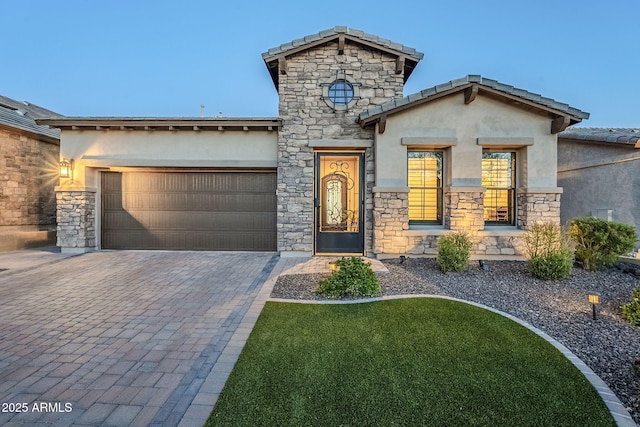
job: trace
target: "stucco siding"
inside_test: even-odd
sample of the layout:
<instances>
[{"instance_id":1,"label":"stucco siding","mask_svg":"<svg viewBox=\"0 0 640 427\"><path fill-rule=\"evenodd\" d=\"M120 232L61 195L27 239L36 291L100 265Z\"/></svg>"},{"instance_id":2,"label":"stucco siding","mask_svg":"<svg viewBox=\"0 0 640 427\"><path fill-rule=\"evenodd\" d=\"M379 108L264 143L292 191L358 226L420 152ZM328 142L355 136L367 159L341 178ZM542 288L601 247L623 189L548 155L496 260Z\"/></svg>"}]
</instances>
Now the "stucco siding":
<instances>
[{"instance_id":1,"label":"stucco siding","mask_svg":"<svg viewBox=\"0 0 640 427\"><path fill-rule=\"evenodd\" d=\"M481 169L482 145L478 145L478 139L489 138L493 141L504 139L506 147L514 148L519 154L519 164L523 172L518 183L520 187L556 188L556 137L550 133L550 121L547 117L519 109L502 102L479 95L471 104L465 105L463 92L388 117L385 133L376 135L376 187L395 187L406 186L407 169L406 148L402 143L402 138L413 137L429 137L429 145L451 145L447 185L469 187L481 185ZM522 145L523 140L530 141L528 145ZM443 139L439 144L438 137Z\"/></svg>"},{"instance_id":2,"label":"stucco siding","mask_svg":"<svg viewBox=\"0 0 640 427\"><path fill-rule=\"evenodd\" d=\"M608 146L599 144L589 144L560 140L558 152L558 183L564 190L561 208L561 222L566 223L577 216L595 216L631 225L640 231L640 150L629 147ZM636 243L636 248L640 248L640 240Z\"/></svg>"},{"instance_id":3,"label":"stucco siding","mask_svg":"<svg viewBox=\"0 0 640 427\"><path fill-rule=\"evenodd\" d=\"M223 132L211 131L194 132L190 131L152 131L66 131L62 136L60 153L62 157L75 159L74 179L75 185L95 186L90 172L84 168L97 167L101 168L110 167L222 167L275 168L277 164L277 132L261 132L257 131L243 132L227 131Z\"/></svg>"}]
</instances>

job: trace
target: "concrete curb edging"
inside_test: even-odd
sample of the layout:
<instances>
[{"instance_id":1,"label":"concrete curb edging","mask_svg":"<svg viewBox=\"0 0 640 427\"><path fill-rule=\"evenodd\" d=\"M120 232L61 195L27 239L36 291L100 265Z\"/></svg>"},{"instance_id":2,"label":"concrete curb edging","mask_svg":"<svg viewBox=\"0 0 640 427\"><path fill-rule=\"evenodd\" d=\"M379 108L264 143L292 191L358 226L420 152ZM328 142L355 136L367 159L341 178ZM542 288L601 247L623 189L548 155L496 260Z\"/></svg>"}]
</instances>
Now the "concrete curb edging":
<instances>
[{"instance_id":1,"label":"concrete curb edging","mask_svg":"<svg viewBox=\"0 0 640 427\"><path fill-rule=\"evenodd\" d=\"M620 427L638 427L631 416L622 403L601 378L578 357L562 344L544 332L521 319L507 313L482 304L446 296L427 294L413 294L409 295L398 295L360 299L356 300L294 300L274 298L267 299L268 301L293 303L312 304L353 304L366 303L387 300L415 298L434 298L445 299L465 303L471 305L493 312L509 319L525 327L547 341L557 349L583 374L596 390L609 410L616 423Z\"/></svg>"}]
</instances>

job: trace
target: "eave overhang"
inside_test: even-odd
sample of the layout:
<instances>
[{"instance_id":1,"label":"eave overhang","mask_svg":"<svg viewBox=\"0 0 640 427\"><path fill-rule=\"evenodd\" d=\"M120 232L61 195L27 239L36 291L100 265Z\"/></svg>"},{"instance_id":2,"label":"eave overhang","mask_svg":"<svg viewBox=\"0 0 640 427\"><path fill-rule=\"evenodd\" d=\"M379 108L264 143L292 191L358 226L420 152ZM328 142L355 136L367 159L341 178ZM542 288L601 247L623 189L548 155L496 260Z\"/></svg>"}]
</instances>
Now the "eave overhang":
<instances>
[{"instance_id":1,"label":"eave overhang","mask_svg":"<svg viewBox=\"0 0 640 427\"><path fill-rule=\"evenodd\" d=\"M464 101L466 105L471 104L476 98L480 94L507 102L519 108L545 114L552 120L550 132L556 134L564 130L569 126L579 123L584 119L588 119L589 114L549 98L491 80L475 75L471 75L464 78L456 80L427 89L415 94L374 107L360 114L357 121L362 128L379 123L379 133L383 132L387 117L432 101L462 92L464 93Z\"/></svg>"},{"instance_id":2,"label":"eave overhang","mask_svg":"<svg viewBox=\"0 0 640 427\"><path fill-rule=\"evenodd\" d=\"M270 49L262 54L263 59L266 65L276 89L278 88L278 74L286 74L286 64L287 58L304 51L330 43L338 43L339 55L343 51L346 43L356 44L388 54L396 58L396 73L402 73L405 83L424 55L414 49L365 32L347 27L334 27L333 29L322 31Z\"/></svg>"},{"instance_id":3,"label":"eave overhang","mask_svg":"<svg viewBox=\"0 0 640 427\"><path fill-rule=\"evenodd\" d=\"M45 125L63 130L71 130L75 131L84 130L105 131L109 130L130 131L260 131L277 131L281 125L281 118L233 118L229 117L201 118L188 117L184 118L154 118L132 117L65 117L59 118L36 119L37 124Z\"/></svg>"}]
</instances>

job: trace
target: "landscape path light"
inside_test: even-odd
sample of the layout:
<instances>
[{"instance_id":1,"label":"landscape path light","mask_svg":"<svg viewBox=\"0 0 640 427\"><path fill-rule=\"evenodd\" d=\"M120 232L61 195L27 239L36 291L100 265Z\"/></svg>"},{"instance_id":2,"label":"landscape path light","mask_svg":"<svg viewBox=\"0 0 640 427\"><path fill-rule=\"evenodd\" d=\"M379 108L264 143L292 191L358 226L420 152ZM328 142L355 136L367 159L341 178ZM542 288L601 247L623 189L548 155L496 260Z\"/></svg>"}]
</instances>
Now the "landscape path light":
<instances>
[{"instance_id":1,"label":"landscape path light","mask_svg":"<svg viewBox=\"0 0 640 427\"><path fill-rule=\"evenodd\" d=\"M593 320L596 320L596 305L601 303L600 302L600 294L597 292L590 292L588 295L588 300L592 305Z\"/></svg>"}]
</instances>

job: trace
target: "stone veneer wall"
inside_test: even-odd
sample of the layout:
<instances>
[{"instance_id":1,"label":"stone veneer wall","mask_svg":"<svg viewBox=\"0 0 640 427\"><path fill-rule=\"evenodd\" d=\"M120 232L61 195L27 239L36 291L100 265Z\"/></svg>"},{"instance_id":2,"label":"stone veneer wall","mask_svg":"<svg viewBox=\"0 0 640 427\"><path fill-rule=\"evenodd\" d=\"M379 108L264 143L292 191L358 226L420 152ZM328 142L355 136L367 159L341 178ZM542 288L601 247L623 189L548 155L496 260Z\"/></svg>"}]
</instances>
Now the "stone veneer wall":
<instances>
[{"instance_id":1,"label":"stone veneer wall","mask_svg":"<svg viewBox=\"0 0 640 427\"><path fill-rule=\"evenodd\" d=\"M484 189L480 187L476 189L455 190L450 189L444 193L444 224L445 228L454 231L462 230L468 232L471 236L475 236L478 231L484 228Z\"/></svg>"},{"instance_id":2,"label":"stone veneer wall","mask_svg":"<svg viewBox=\"0 0 640 427\"><path fill-rule=\"evenodd\" d=\"M57 237L57 245L61 247L63 251L76 252L85 252L95 249L96 243L95 232L96 228L96 193L92 191L65 191L63 190L56 193L57 203L57 218L58 222Z\"/></svg>"},{"instance_id":3,"label":"stone veneer wall","mask_svg":"<svg viewBox=\"0 0 640 427\"><path fill-rule=\"evenodd\" d=\"M519 228L526 229L528 225L543 222L551 222L560 225L560 207L561 189L554 193L546 192L528 192L524 189L518 191L517 198L518 213L517 218L517 223Z\"/></svg>"},{"instance_id":4,"label":"stone veneer wall","mask_svg":"<svg viewBox=\"0 0 640 427\"><path fill-rule=\"evenodd\" d=\"M408 230L409 226L408 217L408 191L401 191L379 192L374 190L373 199L373 253L378 254L382 253L399 254L406 253L408 246L408 238L403 234L404 230Z\"/></svg>"},{"instance_id":5,"label":"stone veneer wall","mask_svg":"<svg viewBox=\"0 0 640 427\"><path fill-rule=\"evenodd\" d=\"M484 230L483 210L484 206L484 192L481 188L477 190L466 189L445 192L444 221L444 229L418 230L410 230L408 219L408 191L374 191L374 240L373 251L378 256L407 254L433 256L437 255L437 242L440 236L458 230L467 231L473 240L472 255L477 257L486 256L498 256L518 258L524 254L523 235L527 225L537 222L547 222L560 223L560 193L528 193L523 188L518 194L518 229L494 227L489 230Z\"/></svg>"},{"instance_id":6,"label":"stone veneer wall","mask_svg":"<svg viewBox=\"0 0 640 427\"><path fill-rule=\"evenodd\" d=\"M54 188L57 181L57 162L59 155L59 148L57 144L42 141L18 132L0 129L0 250L13 250L31 246L53 244L53 240L56 221Z\"/></svg>"},{"instance_id":7,"label":"stone veneer wall","mask_svg":"<svg viewBox=\"0 0 640 427\"><path fill-rule=\"evenodd\" d=\"M278 250L282 252L304 252L309 253L313 252L314 204L314 148L309 146L309 140L343 140L364 139L373 141L373 130L361 128L356 122L357 115L365 109L402 96L403 74L395 74L396 64L394 57L347 42L343 54L338 54L338 41L301 52L286 58L286 74L279 74L279 114L282 120L278 142L278 184L277 189L278 211L277 216ZM344 72L359 84L360 97L355 106L345 112L336 112L322 100L322 83L328 83L335 79L337 71ZM372 220L374 173L374 149L367 148L365 158L365 251L372 248Z\"/></svg>"}]
</instances>

